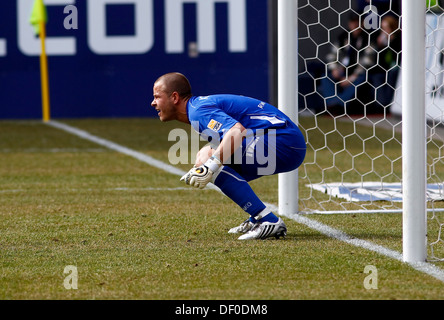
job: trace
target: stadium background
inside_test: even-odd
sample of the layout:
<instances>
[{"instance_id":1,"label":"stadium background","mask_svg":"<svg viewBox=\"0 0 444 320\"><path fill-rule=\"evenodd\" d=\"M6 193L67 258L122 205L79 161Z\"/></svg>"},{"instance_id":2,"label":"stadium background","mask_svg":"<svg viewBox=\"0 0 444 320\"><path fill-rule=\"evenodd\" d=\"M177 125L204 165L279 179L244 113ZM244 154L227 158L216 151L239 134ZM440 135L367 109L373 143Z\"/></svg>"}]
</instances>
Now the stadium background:
<instances>
[{"instance_id":1,"label":"stadium background","mask_svg":"<svg viewBox=\"0 0 444 320\"><path fill-rule=\"evenodd\" d=\"M74 41L75 54L54 54L49 52L49 76L51 107L51 117L58 118L100 117L136 117L155 116L154 112L148 108L151 97L151 85L160 74L172 71L179 71L187 75L192 83L195 94L231 93L252 96L277 104L276 52L277 48L276 19L276 2L268 0L244 0L246 8L246 49L235 51L229 49L229 1L214 1L215 11L215 50L211 52L196 52L193 46L197 40L198 1L184 0L182 4L184 21L183 30L184 47L182 52L176 53L166 52L166 24L169 16L165 11L165 0L149 0L152 4L152 12L147 12L146 17L153 30L151 47L143 53L105 54L94 52L89 42L88 30L103 22L100 18L88 20L88 0L67 1L61 0L46 1L49 19L47 26L48 39ZM20 32L30 31L29 18L32 7L32 0L3 1L0 12L0 79L0 119L41 119L41 109L35 106L41 102L39 54L28 54L20 43ZM107 37L121 36L130 38L135 36L135 10L137 1L111 1L102 1L105 5ZM63 21L68 15L63 12L64 7L71 4L78 9L78 29L65 30ZM300 44L300 71L304 68L301 58L313 51L313 42L302 40ZM311 10L299 10L300 21L309 21L314 17ZM348 3L338 1L331 3L332 8L340 9ZM321 18L328 24L329 20L335 19L335 15L330 16L326 10ZM326 6L320 0L310 1L313 8ZM307 0L300 0L298 5L303 7ZM326 53L320 49L320 57ZM24 10L20 12L20 2ZM323 39L314 39L317 43ZM317 33L318 38L324 33Z\"/></svg>"},{"instance_id":2,"label":"stadium background","mask_svg":"<svg viewBox=\"0 0 444 320\"><path fill-rule=\"evenodd\" d=\"M145 53L99 54L93 51L88 41L88 28L94 27L87 22L87 0L69 1L46 1L49 19L47 26L48 39L75 39L75 54L64 55L48 53L49 63L51 114L53 118L86 117L127 117L154 116L154 112L148 107L152 96L152 84L160 74L172 71L179 71L187 75L192 83L195 93L201 95L226 92L248 95L267 100L269 96L268 7L267 0L243 0L246 4L246 50L230 51L228 28L228 1L215 2L215 52L196 53L189 50L188 45L196 42L197 26L197 1L183 1L184 31L184 51L177 53L166 53L166 14L163 0L152 0L152 13L147 12L146 18L153 29L153 44ZM21 28L29 28L29 19L20 19L19 5L22 0L2 2L0 13L0 41L4 44L0 54L0 118L41 118L41 109L35 106L41 102L39 56L25 54L20 45L19 35ZM135 35L135 1L105 2L107 37L122 36L131 37ZM68 15L63 13L64 7L72 3L78 10L78 29L65 30L63 21ZM30 17L33 1L29 1L29 12L22 12L22 16ZM102 19L91 19L92 23L101 23Z\"/></svg>"}]
</instances>

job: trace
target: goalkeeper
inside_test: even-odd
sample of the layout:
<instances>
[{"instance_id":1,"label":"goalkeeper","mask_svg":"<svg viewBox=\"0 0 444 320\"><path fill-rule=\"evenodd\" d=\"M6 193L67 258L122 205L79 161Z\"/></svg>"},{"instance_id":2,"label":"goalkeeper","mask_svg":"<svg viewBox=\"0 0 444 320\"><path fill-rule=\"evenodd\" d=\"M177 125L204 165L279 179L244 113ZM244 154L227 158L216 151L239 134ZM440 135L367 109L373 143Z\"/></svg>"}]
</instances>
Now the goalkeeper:
<instances>
[{"instance_id":1,"label":"goalkeeper","mask_svg":"<svg viewBox=\"0 0 444 320\"><path fill-rule=\"evenodd\" d=\"M223 193L249 214L249 218L238 226L230 229L228 233L241 233L240 240L257 239L285 236L287 231L285 223L267 208L250 187L248 182L262 176L291 171L299 167L303 162L306 151L305 139L297 126L284 114L276 108L264 102L251 98L234 95L214 95L202 97L193 96L188 78L179 73L168 73L157 79L153 87L153 100L151 104L156 110L161 121L177 120L191 125L199 134L210 142L197 153L195 166L180 179L195 188L204 188L210 181L220 188Z\"/></svg>"}]
</instances>

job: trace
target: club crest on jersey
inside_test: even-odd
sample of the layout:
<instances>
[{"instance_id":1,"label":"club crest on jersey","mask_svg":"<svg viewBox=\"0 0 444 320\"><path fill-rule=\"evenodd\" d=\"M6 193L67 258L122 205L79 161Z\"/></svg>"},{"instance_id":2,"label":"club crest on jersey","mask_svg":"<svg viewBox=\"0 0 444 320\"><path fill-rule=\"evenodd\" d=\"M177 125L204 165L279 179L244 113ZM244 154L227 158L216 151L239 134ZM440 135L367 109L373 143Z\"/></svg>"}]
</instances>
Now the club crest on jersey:
<instances>
[{"instance_id":1,"label":"club crest on jersey","mask_svg":"<svg viewBox=\"0 0 444 320\"><path fill-rule=\"evenodd\" d=\"M211 120L207 126L207 127L213 131L217 132L222 126L222 124L220 122L216 121L213 119L211 119Z\"/></svg>"}]
</instances>

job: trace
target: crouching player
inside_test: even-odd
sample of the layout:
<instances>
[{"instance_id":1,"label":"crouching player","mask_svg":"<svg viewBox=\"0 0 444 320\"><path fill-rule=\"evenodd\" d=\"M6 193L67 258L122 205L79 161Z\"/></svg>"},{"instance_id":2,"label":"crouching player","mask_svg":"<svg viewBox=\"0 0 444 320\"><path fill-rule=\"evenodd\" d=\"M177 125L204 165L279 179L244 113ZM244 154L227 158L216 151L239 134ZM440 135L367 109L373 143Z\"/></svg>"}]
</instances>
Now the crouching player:
<instances>
[{"instance_id":1,"label":"crouching player","mask_svg":"<svg viewBox=\"0 0 444 320\"><path fill-rule=\"evenodd\" d=\"M191 124L200 135L211 143L200 150L196 157L196 162L193 168L180 179L187 184L197 188L204 188L210 181L220 188L223 193L249 214L249 218L238 226L230 229L228 233L241 233L240 240L257 239L286 236L287 229L283 220L270 211L254 192L248 182L263 176L291 171L299 167L305 158L306 148L305 140L297 125L278 109L264 102L248 97L227 94L204 96L193 96L188 78L179 73L168 73L157 79L153 88L154 99L150 105L155 108L162 122L174 120Z\"/></svg>"}]
</instances>

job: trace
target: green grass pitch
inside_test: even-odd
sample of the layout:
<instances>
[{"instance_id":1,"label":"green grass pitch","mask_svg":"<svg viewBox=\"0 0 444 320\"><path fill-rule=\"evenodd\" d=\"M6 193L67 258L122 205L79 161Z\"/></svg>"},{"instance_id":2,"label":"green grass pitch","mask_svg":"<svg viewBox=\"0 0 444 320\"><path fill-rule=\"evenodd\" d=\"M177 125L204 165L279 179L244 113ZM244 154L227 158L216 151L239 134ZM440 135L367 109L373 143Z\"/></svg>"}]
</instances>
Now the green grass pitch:
<instances>
[{"instance_id":1,"label":"green grass pitch","mask_svg":"<svg viewBox=\"0 0 444 320\"><path fill-rule=\"evenodd\" d=\"M184 186L177 176L154 168L137 160L35 121L0 121L0 299L146 299L151 300L202 299L246 299L263 300L284 299L442 299L443 282L404 263L374 252L350 245L322 234L288 218L284 218L288 228L287 239L243 242L226 231L246 219L245 213L221 194L213 190L195 190ZM168 151L173 142L167 140L169 131L178 127L190 131L189 127L176 123L161 123L156 119L89 119L61 121L70 125L164 161L168 163ZM402 218L400 214L354 214L350 215L310 215L310 218L345 232L349 235L401 252L402 248ZM264 201L277 204L277 177L272 176L252 182L253 187ZM64 284L68 274L64 273L65 266L75 266L78 272L77 289L67 289ZM377 268L377 288L365 288L368 275L364 270L369 265ZM191 165L178 165L184 171ZM444 270L443 263L436 263L438 267Z\"/></svg>"}]
</instances>

